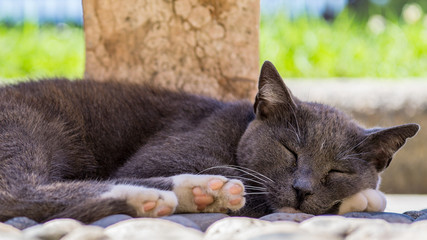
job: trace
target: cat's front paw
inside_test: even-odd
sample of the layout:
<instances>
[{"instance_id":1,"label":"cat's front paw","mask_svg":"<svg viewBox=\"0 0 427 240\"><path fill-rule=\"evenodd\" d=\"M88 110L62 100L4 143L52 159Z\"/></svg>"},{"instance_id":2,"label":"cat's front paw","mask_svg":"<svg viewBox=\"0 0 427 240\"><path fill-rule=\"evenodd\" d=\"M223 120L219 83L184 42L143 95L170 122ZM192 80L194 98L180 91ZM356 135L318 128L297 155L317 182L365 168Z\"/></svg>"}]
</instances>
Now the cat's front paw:
<instances>
[{"instance_id":1,"label":"cat's front paw","mask_svg":"<svg viewBox=\"0 0 427 240\"><path fill-rule=\"evenodd\" d=\"M225 177L217 175L200 175L184 174L172 177L174 185L174 191L178 198L178 203L177 212L226 212L229 210L236 211L243 207L245 203L245 197L244 199L245 189L241 181L234 179L228 179Z\"/></svg>"},{"instance_id":2,"label":"cat's front paw","mask_svg":"<svg viewBox=\"0 0 427 240\"><path fill-rule=\"evenodd\" d=\"M138 217L159 217L168 215L173 214L178 204L177 196L171 191L166 191L150 188L139 186L120 184L121 185L114 185L109 191L102 194L100 198L111 198L122 199L126 200L127 204L135 209Z\"/></svg>"},{"instance_id":3,"label":"cat's front paw","mask_svg":"<svg viewBox=\"0 0 427 240\"><path fill-rule=\"evenodd\" d=\"M373 189L365 189L347 198L343 199L342 203L340 206L338 214L344 214L350 212L381 212L385 210L386 204L386 200L385 195L381 192L377 190Z\"/></svg>"}]
</instances>

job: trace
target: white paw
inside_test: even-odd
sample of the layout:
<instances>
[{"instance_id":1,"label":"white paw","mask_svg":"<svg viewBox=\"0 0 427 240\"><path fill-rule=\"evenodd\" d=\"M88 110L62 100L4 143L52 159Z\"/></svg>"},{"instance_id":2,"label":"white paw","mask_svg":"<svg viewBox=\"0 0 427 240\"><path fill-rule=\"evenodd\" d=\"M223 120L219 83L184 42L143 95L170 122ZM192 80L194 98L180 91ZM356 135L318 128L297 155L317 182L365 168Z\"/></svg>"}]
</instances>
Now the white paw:
<instances>
[{"instance_id":1,"label":"white paw","mask_svg":"<svg viewBox=\"0 0 427 240\"><path fill-rule=\"evenodd\" d=\"M377 190L373 189L365 189L349 197L344 199L339 209L339 214L344 214L350 212L381 212L385 210L386 204L386 200L385 195L381 192Z\"/></svg>"},{"instance_id":2,"label":"white paw","mask_svg":"<svg viewBox=\"0 0 427 240\"><path fill-rule=\"evenodd\" d=\"M228 179L225 177L217 175L200 175L184 174L172 177L174 185L174 191L178 198L178 203L177 212L227 212L227 210L235 211L243 207L245 203L245 197L244 199L245 189L241 181L234 179Z\"/></svg>"},{"instance_id":3,"label":"white paw","mask_svg":"<svg viewBox=\"0 0 427 240\"><path fill-rule=\"evenodd\" d=\"M121 184L119 185L114 185L109 191L102 194L100 198L109 198L124 199L131 206L136 210L137 216L142 217L158 217L172 214L175 210L178 203L176 195L171 191L166 191L150 188L140 186L128 185Z\"/></svg>"}]
</instances>

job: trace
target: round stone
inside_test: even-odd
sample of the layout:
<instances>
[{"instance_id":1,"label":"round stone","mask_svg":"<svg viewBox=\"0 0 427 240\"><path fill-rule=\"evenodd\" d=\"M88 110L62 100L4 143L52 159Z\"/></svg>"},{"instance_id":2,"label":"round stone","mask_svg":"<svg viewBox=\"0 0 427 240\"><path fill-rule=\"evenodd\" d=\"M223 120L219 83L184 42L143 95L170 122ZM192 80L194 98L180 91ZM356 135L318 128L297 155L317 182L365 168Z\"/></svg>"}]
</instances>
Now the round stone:
<instances>
[{"instance_id":1,"label":"round stone","mask_svg":"<svg viewBox=\"0 0 427 240\"><path fill-rule=\"evenodd\" d=\"M26 217L17 217L10 219L5 222L4 223L12 226L18 229L22 230L27 228L38 224L39 223L35 221Z\"/></svg>"},{"instance_id":2,"label":"round stone","mask_svg":"<svg viewBox=\"0 0 427 240\"><path fill-rule=\"evenodd\" d=\"M25 239L39 239L58 240L64 236L77 228L81 227L82 225L81 223L75 220L71 219L56 219L47 222L43 224L36 225L28 228L22 231Z\"/></svg>"},{"instance_id":3,"label":"round stone","mask_svg":"<svg viewBox=\"0 0 427 240\"><path fill-rule=\"evenodd\" d=\"M259 227L265 226L272 223L265 221L252 218L242 217L228 217L217 221L209 227L206 231L205 235L205 239L216 240L220 240L235 239L235 235L243 231L247 231L249 229L253 229Z\"/></svg>"},{"instance_id":4,"label":"round stone","mask_svg":"<svg viewBox=\"0 0 427 240\"><path fill-rule=\"evenodd\" d=\"M321 239L328 240L333 240L337 239L341 240L341 238L337 237L326 237L318 236L314 234L311 234L303 232L294 232L292 233L279 233L261 234L257 236L248 238L245 239L250 240L285 240L283 239L290 240L323 240Z\"/></svg>"},{"instance_id":5,"label":"round stone","mask_svg":"<svg viewBox=\"0 0 427 240\"><path fill-rule=\"evenodd\" d=\"M342 216L353 218L359 218L378 219L382 219L390 223L411 223L415 220L413 218L407 215L403 214L386 212L350 212L352 213L347 213Z\"/></svg>"},{"instance_id":6,"label":"round stone","mask_svg":"<svg viewBox=\"0 0 427 240\"><path fill-rule=\"evenodd\" d=\"M176 215L173 215L164 217L160 218L163 219L177 223L182 225L186 227L189 227L195 229L199 231L202 231L199 225L196 224L196 223L185 217Z\"/></svg>"},{"instance_id":7,"label":"round stone","mask_svg":"<svg viewBox=\"0 0 427 240\"><path fill-rule=\"evenodd\" d=\"M425 215L422 215L415 219L415 221L418 221L416 222L421 221L426 221L427 219L427 214L423 214Z\"/></svg>"},{"instance_id":8,"label":"round stone","mask_svg":"<svg viewBox=\"0 0 427 240\"><path fill-rule=\"evenodd\" d=\"M349 221L349 220L341 216L317 216L300 223L299 227L304 230L320 236L345 236L352 232L358 219L354 219L353 221Z\"/></svg>"},{"instance_id":9,"label":"round stone","mask_svg":"<svg viewBox=\"0 0 427 240\"><path fill-rule=\"evenodd\" d=\"M110 226L105 229L104 233L112 239L117 240L138 240L142 238L146 239L167 240L171 239L178 240L185 240L192 239L197 240L203 238L203 233L194 229L182 226L182 225L167 220L155 218L136 218L134 219L126 220Z\"/></svg>"},{"instance_id":10,"label":"round stone","mask_svg":"<svg viewBox=\"0 0 427 240\"><path fill-rule=\"evenodd\" d=\"M132 219L132 217L128 215L122 214L117 214L115 215L111 215L107 217L100 219L90 224L90 225L97 226L105 228L116 223L120 222L125 220Z\"/></svg>"},{"instance_id":11,"label":"round stone","mask_svg":"<svg viewBox=\"0 0 427 240\"><path fill-rule=\"evenodd\" d=\"M108 240L112 238L108 237L104 232L104 230L102 227L94 226L86 225L88 226L83 226L75 229L60 239L63 240L80 240L84 239L85 240Z\"/></svg>"},{"instance_id":12,"label":"round stone","mask_svg":"<svg viewBox=\"0 0 427 240\"><path fill-rule=\"evenodd\" d=\"M364 222L362 222L351 232L346 236L346 240L354 240L377 239L408 239L402 236L408 231L410 224L392 224L382 221L371 219L359 219Z\"/></svg>"},{"instance_id":13,"label":"round stone","mask_svg":"<svg viewBox=\"0 0 427 240\"><path fill-rule=\"evenodd\" d=\"M23 239L22 234L20 230L10 225L6 224L0 222L0 239L14 240L15 239Z\"/></svg>"},{"instance_id":14,"label":"round stone","mask_svg":"<svg viewBox=\"0 0 427 240\"><path fill-rule=\"evenodd\" d=\"M342 215L342 216L350 218L370 218L376 213L370 212L350 212L348 213Z\"/></svg>"},{"instance_id":15,"label":"round stone","mask_svg":"<svg viewBox=\"0 0 427 240\"><path fill-rule=\"evenodd\" d=\"M299 224L294 222L286 221L282 221L270 222L252 218L238 217L231 217L220 220L206 230L205 239L214 240L232 240L265 239L338 239L333 237L325 238L321 238L306 231L299 229Z\"/></svg>"},{"instance_id":16,"label":"round stone","mask_svg":"<svg viewBox=\"0 0 427 240\"><path fill-rule=\"evenodd\" d=\"M417 219L422 216L425 215L427 215L427 212L421 211L409 211L402 213L404 214L413 218L413 219Z\"/></svg>"},{"instance_id":17,"label":"round stone","mask_svg":"<svg viewBox=\"0 0 427 240\"><path fill-rule=\"evenodd\" d=\"M221 219L223 219L229 217L227 214L217 213L202 213L198 214L177 214L173 216L179 216L184 217L188 219L197 224L202 231L206 231L207 228L215 222Z\"/></svg>"},{"instance_id":18,"label":"round stone","mask_svg":"<svg viewBox=\"0 0 427 240\"><path fill-rule=\"evenodd\" d=\"M302 213L275 213L267 215L266 215L258 219L262 220L274 222L275 221L289 221L298 222L298 223L308 219L314 217L314 215Z\"/></svg>"}]
</instances>

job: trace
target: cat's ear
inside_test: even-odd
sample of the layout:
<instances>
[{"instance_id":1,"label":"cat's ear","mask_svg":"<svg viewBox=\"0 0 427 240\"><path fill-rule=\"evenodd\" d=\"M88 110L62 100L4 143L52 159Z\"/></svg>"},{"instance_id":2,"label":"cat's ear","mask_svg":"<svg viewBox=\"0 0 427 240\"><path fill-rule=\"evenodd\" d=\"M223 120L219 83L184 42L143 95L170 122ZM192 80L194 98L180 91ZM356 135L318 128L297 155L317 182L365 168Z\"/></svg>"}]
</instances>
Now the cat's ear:
<instances>
[{"instance_id":1,"label":"cat's ear","mask_svg":"<svg viewBox=\"0 0 427 240\"><path fill-rule=\"evenodd\" d=\"M363 153L364 158L369 161L373 163L379 173L389 166L393 156L405 143L407 139L413 137L418 131L420 127L416 124L406 124L389 128L378 128L366 130L366 138L361 145Z\"/></svg>"},{"instance_id":2,"label":"cat's ear","mask_svg":"<svg viewBox=\"0 0 427 240\"><path fill-rule=\"evenodd\" d=\"M268 61L265 61L261 68L259 79L258 88L258 92L256 96L254 106L254 110L257 115L262 118L267 118L273 115L278 114L283 111L290 110L290 108L295 108L296 106L294 98L289 90L284 83L280 75L272 63Z\"/></svg>"}]
</instances>

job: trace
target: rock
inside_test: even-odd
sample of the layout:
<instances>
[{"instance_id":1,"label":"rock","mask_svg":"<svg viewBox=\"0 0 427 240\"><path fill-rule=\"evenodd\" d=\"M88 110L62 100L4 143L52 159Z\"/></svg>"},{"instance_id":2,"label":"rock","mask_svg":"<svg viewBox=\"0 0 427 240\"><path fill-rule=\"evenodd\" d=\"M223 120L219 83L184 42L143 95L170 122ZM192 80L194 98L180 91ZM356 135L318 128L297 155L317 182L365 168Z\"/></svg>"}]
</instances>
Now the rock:
<instances>
[{"instance_id":1,"label":"rock","mask_svg":"<svg viewBox=\"0 0 427 240\"><path fill-rule=\"evenodd\" d=\"M348 240L355 240L378 239L388 239L386 240L395 239L408 239L403 237L408 230L410 225L408 224L391 224L384 221L380 221L371 219L359 219L363 222L356 227L345 239Z\"/></svg>"},{"instance_id":2,"label":"rock","mask_svg":"<svg viewBox=\"0 0 427 240\"><path fill-rule=\"evenodd\" d=\"M402 213L413 218L414 219L418 219L420 216L427 215L427 212L421 211L409 211Z\"/></svg>"},{"instance_id":3,"label":"rock","mask_svg":"<svg viewBox=\"0 0 427 240\"><path fill-rule=\"evenodd\" d=\"M352 213L347 213L342 216L353 218L360 218L377 219L381 219L385 220L390 223L411 223L415 220L413 218L407 215L395 213L385 212L350 212Z\"/></svg>"},{"instance_id":4,"label":"rock","mask_svg":"<svg viewBox=\"0 0 427 240\"><path fill-rule=\"evenodd\" d=\"M309 219L299 224L299 228L311 233L316 234L319 236L346 236L350 234L360 223L360 219L348 219L341 216L318 216Z\"/></svg>"},{"instance_id":5,"label":"rock","mask_svg":"<svg viewBox=\"0 0 427 240\"><path fill-rule=\"evenodd\" d=\"M109 226L124 220L132 219L132 217L128 215L122 214L118 214L114 215L111 215L107 217L103 218L92 223L89 225L97 226L105 228Z\"/></svg>"},{"instance_id":6,"label":"rock","mask_svg":"<svg viewBox=\"0 0 427 240\"><path fill-rule=\"evenodd\" d=\"M98 226L94 226L86 225L88 226L83 226L75 229L60 239L63 240L110 240L111 238L106 235L103 228Z\"/></svg>"},{"instance_id":7,"label":"rock","mask_svg":"<svg viewBox=\"0 0 427 240\"><path fill-rule=\"evenodd\" d=\"M417 221L423 221L427 220L427 214L423 214L425 215L422 215L415 219L415 221L419 222Z\"/></svg>"},{"instance_id":8,"label":"rock","mask_svg":"<svg viewBox=\"0 0 427 240\"><path fill-rule=\"evenodd\" d=\"M190 220L198 225L202 231L206 231L207 228L215 222L219 220L230 216L226 215L228 214L216 213L204 213L200 214L177 214L174 216L181 216L186 218Z\"/></svg>"},{"instance_id":9,"label":"rock","mask_svg":"<svg viewBox=\"0 0 427 240\"><path fill-rule=\"evenodd\" d=\"M26 217L17 217L10 219L4 223L12 226L18 229L22 230L24 229L38 224L39 223L35 221Z\"/></svg>"},{"instance_id":10,"label":"rock","mask_svg":"<svg viewBox=\"0 0 427 240\"><path fill-rule=\"evenodd\" d=\"M6 240L22 239L22 234L20 230L8 224L0 223L0 239L2 240Z\"/></svg>"},{"instance_id":11,"label":"rock","mask_svg":"<svg viewBox=\"0 0 427 240\"><path fill-rule=\"evenodd\" d=\"M220 220L212 225L206 232L205 239L214 240L265 240L288 239L328 239L337 240L342 238L329 235L323 237L306 231L299 228L299 224L291 221L282 221L270 222L257 219L240 217L232 217Z\"/></svg>"},{"instance_id":12,"label":"rock","mask_svg":"<svg viewBox=\"0 0 427 240\"><path fill-rule=\"evenodd\" d=\"M275 213L267 215L266 215L258 219L262 220L274 222L275 221L289 221L298 222L298 223L308 219L312 217L314 217L314 215L302 213Z\"/></svg>"},{"instance_id":13,"label":"rock","mask_svg":"<svg viewBox=\"0 0 427 240\"><path fill-rule=\"evenodd\" d=\"M25 239L30 239L57 240L61 238L75 229L81 227L82 225L81 223L75 220L71 219L55 219L42 224L30 227L22 231Z\"/></svg>"},{"instance_id":14,"label":"rock","mask_svg":"<svg viewBox=\"0 0 427 240\"><path fill-rule=\"evenodd\" d=\"M221 240L236 239L235 236L237 234L248 229L251 229L268 225L269 224L273 224L266 221L260 220L252 218L240 217L229 217L218 221L211 225L206 231L205 235L205 239L214 240Z\"/></svg>"},{"instance_id":15,"label":"rock","mask_svg":"<svg viewBox=\"0 0 427 240\"><path fill-rule=\"evenodd\" d=\"M350 218L370 218L378 212L373 213L375 212L350 212L348 213L342 215L342 216Z\"/></svg>"},{"instance_id":16,"label":"rock","mask_svg":"<svg viewBox=\"0 0 427 240\"><path fill-rule=\"evenodd\" d=\"M405 233L405 239L421 239L425 238L426 235L427 237L427 221L417 221L415 222L409 226L409 228Z\"/></svg>"},{"instance_id":17,"label":"rock","mask_svg":"<svg viewBox=\"0 0 427 240\"><path fill-rule=\"evenodd\" d=\"M163 219L177 223L183 225L183 226L195 229L199 231L202 231L199 225L192 221L188 218L181 216L176 215L172 215L170 216L163 217L160 219Z\"/></svg>"},{"instance_id":18,"label":"rock","mask_svg":"<svg viewBox=\"0 0 427 240\"><path fill-rule=\"evenodd\" d=\"M249 238L245 238L248 240L285 240L283 239L290 240L320 240L325 239L323 240L336 239L342 239L340 238L335 238L323 237L315 236L317 235L301 232L296 232L294 233L278 233L262 234L258 236Z\"/></svg>"},{"instance_id":19,"label":"rock","mask_svg":"<svg viewBox=\"0 0 427 240\"><path fill-rule=\"evenodd\" d=\"M182 225L166 220L153 218L134 218L136 219L125 220L110 226L105 229L104 233L112 239L117 240L133 240L146 239L167 240L171 239L178 240L186 240L191 239L197 240L203 238L203 233L194 229L182 226Z\"/></svg>"}]
</instances>

